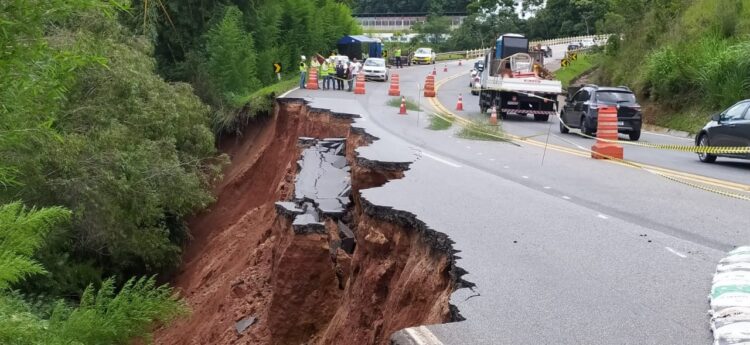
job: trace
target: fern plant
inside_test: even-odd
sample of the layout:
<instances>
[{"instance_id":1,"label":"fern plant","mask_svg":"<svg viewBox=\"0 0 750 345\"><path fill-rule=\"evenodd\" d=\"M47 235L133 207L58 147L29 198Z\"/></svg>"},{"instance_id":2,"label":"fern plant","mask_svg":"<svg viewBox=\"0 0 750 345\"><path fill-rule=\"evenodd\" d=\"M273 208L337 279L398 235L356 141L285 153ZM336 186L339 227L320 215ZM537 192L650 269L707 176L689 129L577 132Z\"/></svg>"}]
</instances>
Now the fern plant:
<instances>
[{"instance_id":1,"label":"fern plant","mask_svg":"<svg viewBox=\"0 0 750 345\"><path fill-rule=\"evenodd\" d=\"M55 227L68 221L70 214L68 210L58 207L38 209L27 208L18 202L0 206L0 321L0 344L127 344L134 338L150 339L150 329L154 322L167 322L187 312L187 307L167 285L156 286L155 277L130 278L117 293L114 278L106 279L98 289L91 285L85 290L78 307L73 307L63 300L56 302L49 319L37 315L19 292L10 290L12 285L31 275L45 272L44 268L31 257L37 249L43 245L45 236Z\"/></svg>"}]
</instances>

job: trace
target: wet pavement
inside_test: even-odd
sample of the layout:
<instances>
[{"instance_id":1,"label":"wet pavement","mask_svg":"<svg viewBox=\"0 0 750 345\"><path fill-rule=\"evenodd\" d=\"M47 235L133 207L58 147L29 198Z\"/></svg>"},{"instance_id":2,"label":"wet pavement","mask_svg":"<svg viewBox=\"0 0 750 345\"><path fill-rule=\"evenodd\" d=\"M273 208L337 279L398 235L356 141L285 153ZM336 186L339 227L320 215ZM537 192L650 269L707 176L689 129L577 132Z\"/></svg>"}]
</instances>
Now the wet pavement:
<instances>
[{"instance_id":1,"label":"wet pavement","mask_svg":"<svg viewBox=\"0 0 750 345\"><path fill-rule=\"evenodd\" d=\"M357 161L376 166L394 165L407 168L403 179L390 181L383 186L362 191L362 200L376 208L411 217L428 231L445 236L434 243L458 251L455 265L468 273L459 279L467 281L450 299L466 321L425 327L444 344L707 344L710 340L706 315L706 296L716 261L736 243L750 237L746 224L746 204L665 180L642 171L555 151L500 143L465 140L454 137L453 131L428 131L425 112L399 116L396 109L386 105L387 83L367 83L367 96L359 97L343 92L295 91L291 97L307 97L312 107L359 115L352 126L377 138L371 145L357 148ZM416 99L416 86L429 71L426 67L401 70L401 92Z\"/></svg>"}]
</instances>

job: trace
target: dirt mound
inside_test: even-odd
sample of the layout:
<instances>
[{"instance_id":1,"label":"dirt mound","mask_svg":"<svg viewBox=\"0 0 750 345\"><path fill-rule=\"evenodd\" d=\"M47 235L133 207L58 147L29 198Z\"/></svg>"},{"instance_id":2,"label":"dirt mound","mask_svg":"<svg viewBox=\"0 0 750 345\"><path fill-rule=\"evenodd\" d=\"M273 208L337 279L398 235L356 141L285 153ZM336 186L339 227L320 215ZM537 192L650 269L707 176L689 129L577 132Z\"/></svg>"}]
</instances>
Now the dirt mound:
<instances>
[{"instance_id":1,"label":"dirt mound","mask_svg":"<svg viewBox=\"0 0 750 345\"><path fill-rule=\"evenodd\" d=\"M387 344L390 333L403 328L428 323L448 322L452 315L447 301L457 282L451 249L435 246L434 236L444 236L428 229L411 215L381 210L360 198L358 190L379 186L391 179L403 177L403 171L359 166L353 149L370 142L366 134L351 129L351 118L310 109L301 101L284 100L265 124L245 133L239 140L225 142L221 149L232 157L232 164L225 170L225 178L216 188L217 201L210 209L195 217L190 224L195 239L185 252L184 263L174 282L193 310L190 316L158 332L155 341L159 344ZM346 159L351 169L351 205L345 216L321 215L321 228L317 231L298 231L292 224L295 215L275 205L277 201L294 200L295 179L301 152L299 137L346 138ZM345 232L353 235L354 244L342 245ZM439 243L450 243L445 237Z\"/></svg>"}]
</instances>

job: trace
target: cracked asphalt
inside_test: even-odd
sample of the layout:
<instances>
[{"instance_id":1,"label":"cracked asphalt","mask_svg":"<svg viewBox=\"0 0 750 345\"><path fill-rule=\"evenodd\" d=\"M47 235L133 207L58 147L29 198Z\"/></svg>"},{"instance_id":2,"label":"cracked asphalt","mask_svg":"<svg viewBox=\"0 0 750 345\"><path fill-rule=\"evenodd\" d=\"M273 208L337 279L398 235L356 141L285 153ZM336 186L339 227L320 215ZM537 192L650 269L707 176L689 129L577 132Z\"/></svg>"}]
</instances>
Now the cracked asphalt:
<instances>
[{"instance_id":1,"label":"cracked asphalt","mask_svg":"<svg viewBox=\"0 0 750 345\"><path fill-rule=\"evenodd\" d=\"M432 65L390 71L401 73L401 93L418 102L423 111L398 116L398 108L387 106L388 83L366 82L366 96L336 91L295 90L288 97L307 98L312 107L359 115L354 124L379 139L373 145L358 148L359 157L368 161L410 163L404 178L361 192L368 202L412 213L434 230L449 236L460 257L455 264L469 272L462 278L476 285L473 289L458 289L450 298L466 321L419 328L431 333L431 344L706 344L712 341L708 326L707 299L716 262L735 246L745 244L750 237L748 218L749 203L681 184L641 169L596 160L565 150L547 149L522 142L515 144L458 139L456 125L447 131L429 131L427 114L434 111L425 99L418 97L417 87L432 70ZM685 172L696 157L677 155L659 161L662 151L652 150L649 163ZM723 166L697 171L718 179L730 178L735 184L747 183L749 168L738 162L740 174ZM505 129L515 134L556 128L554 122L541 123L519 121L505 123ZM437 81L469 71L452 61L446 74L439 63ZM439 89L438 98L451 110L456 100L450 102L450 83L446 83L445 97ZM655 142L681 141L677 138L653 136ZM468 76L457 78L467 95ZM470 113L471 98L464 96L465 113ZM588 139L579 146L594 144ZM625 147L626 158L633 149Z\"/></svg>"}]
</instances>

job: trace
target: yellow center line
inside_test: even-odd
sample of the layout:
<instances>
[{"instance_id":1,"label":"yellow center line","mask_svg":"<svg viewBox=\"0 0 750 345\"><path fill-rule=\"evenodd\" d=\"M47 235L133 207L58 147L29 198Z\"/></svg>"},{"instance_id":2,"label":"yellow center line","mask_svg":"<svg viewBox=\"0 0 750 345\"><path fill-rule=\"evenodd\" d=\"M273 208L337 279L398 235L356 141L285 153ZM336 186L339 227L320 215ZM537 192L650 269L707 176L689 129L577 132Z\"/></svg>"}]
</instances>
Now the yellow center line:
<instances>
[{"instance_id":1,"label":"yellow center line","mask_svg":"<svg viewBox=\"0 0 750 345\"><path fill-rule=\"evenodd\" d=\"M636 169L642 169L649 170L658 174L663 175L677 179L682 179L713 186L743 192L750 192L750 185L724 180L709 177L672 169L626 160L621 161L606 159L607 162ZM590 157L590 151L567 147L543 142L531 139L525 139L512 135L507 136L535 147L545 148L560 152L583 157ZM446 107L435 97L430 97L428 100L435 110L448 114L465 123L472 121L451 111ZM435 90L436 92L442 85L467 73L462 73L446 78L435 83Z\"/></svg>"}]
</instances>

